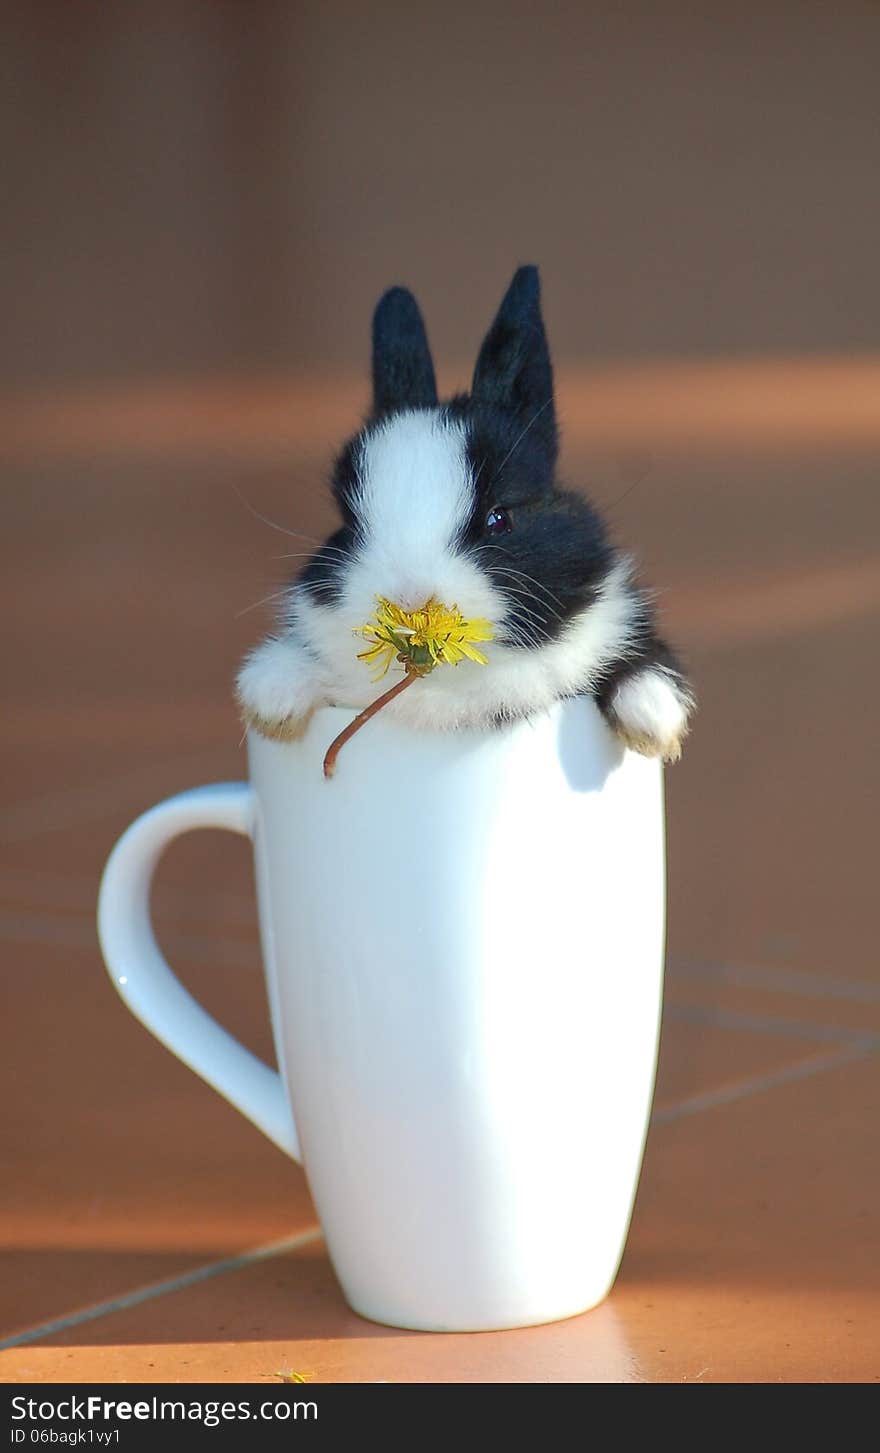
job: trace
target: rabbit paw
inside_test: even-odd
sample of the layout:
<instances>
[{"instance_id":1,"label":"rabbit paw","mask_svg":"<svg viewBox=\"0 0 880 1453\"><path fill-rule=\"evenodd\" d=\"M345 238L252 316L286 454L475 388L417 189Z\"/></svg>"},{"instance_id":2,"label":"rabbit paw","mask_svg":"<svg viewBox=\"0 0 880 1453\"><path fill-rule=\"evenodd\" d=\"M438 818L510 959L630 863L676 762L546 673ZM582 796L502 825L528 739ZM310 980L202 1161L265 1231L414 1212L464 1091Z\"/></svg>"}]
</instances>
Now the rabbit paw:
<instances>
[{"instance_id":1,"label":"rabbit paw","mask_svg":"<svg viewBox=\"0 0 880 1453\"><path fill-rule=\"evenodd\" d=\"M247 726L272 739L285 741L296 740L304 734L312 714L320 702L322 695L313 657L291 637L267 639L247 657L237 677L236 692L242 715Z\"/></svg>"},{"instance_id":2,"label":"rabbit paw","mask_svg":"<svg viewBox=\"0 0 880 1453\"><path fill-rule=\"evenodd\" d=\"M606 715L612 728L628 747L645 756L659 757L668 763L680 758L683 740L688 731L689 717L694 707L694 700L684 680L674 672L660 667L647 667L626 677L614 692L606 709Z\"/></svg>"}]
</instances>

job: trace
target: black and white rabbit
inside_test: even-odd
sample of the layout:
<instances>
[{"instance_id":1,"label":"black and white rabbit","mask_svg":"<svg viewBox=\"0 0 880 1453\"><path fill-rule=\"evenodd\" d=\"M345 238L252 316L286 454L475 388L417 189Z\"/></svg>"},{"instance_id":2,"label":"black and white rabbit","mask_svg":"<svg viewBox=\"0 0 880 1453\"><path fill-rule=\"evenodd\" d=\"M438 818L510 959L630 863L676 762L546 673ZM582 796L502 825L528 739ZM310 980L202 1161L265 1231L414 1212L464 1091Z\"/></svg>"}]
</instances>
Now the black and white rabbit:
<instances>
[{"instance_id":1,"label":"black and white rabbit","mask_svg":"<svg viewBox=\"0 0 880 1453\"><path fill-rule=\"evenodd\" d=\"M457 607L465 618L488 620L494 631L485 666L468 661L432 672L385 708L413 727L484 726L536 713L560 698L592 693L613 731L632 749L670 761L679 756L694 698L675 656L656 632L650 600L634 579L632 562L610 542L602 519L588 501L556 484L557 434L551 364L541 312L538 269L528 265L517 270L479 352L470 393L438 403L434 370L421 313L411 292L396 286L382 296L373 320L373 406L366 424L340 451L331 484L344 523L317 551L285 594L277 631L249 654L238 675L237 692L246 722L269 737L296 737L315 707L329 703L361 708L378 697L389 683L376 684L358 654L365 642L354 632L372 617L379 596L413 611L432 598Z\"/></svg>"}]
</instances>

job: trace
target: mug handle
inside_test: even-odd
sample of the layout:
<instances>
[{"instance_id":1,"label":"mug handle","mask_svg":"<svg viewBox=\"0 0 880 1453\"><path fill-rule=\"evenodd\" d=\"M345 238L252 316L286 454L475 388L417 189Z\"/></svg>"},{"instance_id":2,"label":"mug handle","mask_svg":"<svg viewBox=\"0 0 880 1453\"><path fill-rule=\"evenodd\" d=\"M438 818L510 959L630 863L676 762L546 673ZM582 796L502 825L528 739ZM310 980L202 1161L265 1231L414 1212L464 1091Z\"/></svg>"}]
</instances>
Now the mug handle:
<instances>
[{"instance_id":1,"label":"mug handle","mask_svg":"<svg viewBox=\"0 0 880 1453\"><path fill-rule=\"evenodd\" d=\"M236 1040L199 1005L173 974L155 939L150 916L150 888L154 872L166 844L187 830L220 827L254 838L255 800L251 786L240 781L198 787L161 802L134 821L113 848L103 874L98 901L98 932L109 976L129 1009L172 1052L229 1101L283 1151L301 1162L299 1140L282 1078Z\"/></svg>"}]
</instances>

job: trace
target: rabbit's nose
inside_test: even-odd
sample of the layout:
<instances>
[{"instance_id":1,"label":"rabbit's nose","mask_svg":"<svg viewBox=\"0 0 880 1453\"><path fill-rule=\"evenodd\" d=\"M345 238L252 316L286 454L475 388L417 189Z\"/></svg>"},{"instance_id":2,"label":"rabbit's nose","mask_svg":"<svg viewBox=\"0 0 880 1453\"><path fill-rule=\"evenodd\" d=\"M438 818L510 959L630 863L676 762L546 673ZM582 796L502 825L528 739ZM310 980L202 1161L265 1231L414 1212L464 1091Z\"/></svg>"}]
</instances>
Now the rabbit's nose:
<instances>
[{"instance_id":1,"label":"rabbit's nose","mask_svg":"<svg viewBox=\"0 0 880 1453\"><path fill-rule=\"evenodd\" d=\"M408 586L400 590L394 598L399 606L408 613L421 609L432 597L432 593L422 588L412 586Z\"/></svg>"}]
</instances>

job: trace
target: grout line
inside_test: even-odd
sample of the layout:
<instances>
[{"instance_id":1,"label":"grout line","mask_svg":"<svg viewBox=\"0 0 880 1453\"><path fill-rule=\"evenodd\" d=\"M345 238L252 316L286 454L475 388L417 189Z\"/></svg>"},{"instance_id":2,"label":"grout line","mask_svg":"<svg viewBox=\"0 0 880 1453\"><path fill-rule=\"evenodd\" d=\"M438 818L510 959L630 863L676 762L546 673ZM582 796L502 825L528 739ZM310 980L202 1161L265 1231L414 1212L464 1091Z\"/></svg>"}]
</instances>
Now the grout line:
<instances>
[{"instance_id":1,"label":"grout line","mask_svg":"<svg viewBox=\"0 0 880 1453\"><path fill-rule=\"evenodd\" d=\"M23 873L0 868L0 914L13 913L25 907L46 915L65 914L85 916L94 914L100 878L99 871L89 875L46 871ZM201 911L210 923L216 912L217 895L206 891L189 891L184 885L173 891L166 885L163 891L163 901L173 910ZM223 892L223 912L230 925L249 928L257 923L256 894ZM237 917L228 917L231 909Z\"/></svg>"},{"instance_id":2,"label":"grout line","mask_svg":"<svg viewBox=\"0 0 880 1453\"><path fill-rule=\"evenodd\" d=\"M317 1226L290 1236L261 1245L243 1253L211 1263L175 1277L156 1282L0 1340L0 1351L26 1345L116 1312L129 1309L174 1292L185 1289L215 1277L239 1270L311 1243L322 1237L321 1227Z\"/></svg>"},{"instance_id":3,"label":"grout line","mask_svg":"<svg viewBox=\"0 0 880 1453\"><path fill-rule=\"evenodd\" d=\"M700 1094L654 1112L651 1118L651 1125L661 1125L708 1110L723 1106L783 1085L803 1080L830 1069L836 1068L868 1057L876 1047L876 1041L864 1040L859 1044L853 1044L835 1051L830 1051L736 1084Z\"/></svg>"},{"instance_id":4,"label":"grout line","mask_svg":"<svg viewBox=\"0 0 880 1453\"><path fill-rule=\"evenodd\" d=\"M56 917L38 911L27 914L10 914L0 909L0 939L9 943L36 944L47 949L60 946L66 949L97 949L97 896L89 914L61 914ZM212 960L234 969L249 968L260 961L260 950L256 938L249 944L236 939L198 934L174 933L167 936L171 941L168 957L180 959Z\"/></svg>"},{"instance_id":5,"label":"grout line","mask_svg":"<svg viewBox=\"0 0 880 1453\"><path fill-rule=\"evenodd\" d=\"M67 915L51 916L47 914L9 914L0 912L0 940L20 945L38 945L48 947L81 948L94 948L99 944L94 911L87 919L80 917L71 918Z\"/></svg>"},{"instance_id":6,"label":"grout line","mask_svg":"<svg viewBox=\"0 0 880 1453\"><path fill-rule=\"evenodd\" d=\"M665 1005L664 1012L667 1017L685 1022L716 1026L720 1028L839 1044L852 1043L864 1047L880 1045L880 1035L858 1028L778 1017L774 1015L753 1015L719 1006L699 1005L670 1002Z\"/></svg>"},{"instance_id":7,"label":"grout line","mask_svg":"<svg viewBox=\"0 0 880 1453\"><path fill-rule=\"evenodd\" d=\"M7 914L0 907L0 940L25 945L99 950L95 909L88 917L61 915L54 917L47 914ZM236 938L204 936L173 933L168 951L169 958L200 963L212 961L226 967L245 969L260 964L260 949L256 940L249 944Z\"/></svg>"},{"instance_id":8,"label":"grout line","mask_svg":"<svg viewBox=\"0 0 880 1453\"><path fill-rule=\"evenodd\" d=\"M787 992L807 996L841 998L867 1003L880 1003L880 985L861 980L836 979L829 975L782 967L756 967L745 965L693 961L672 956L668 962L668 973L671 978L709 977L748 987L769 991Z\"/></svg>"}]
</instances>

